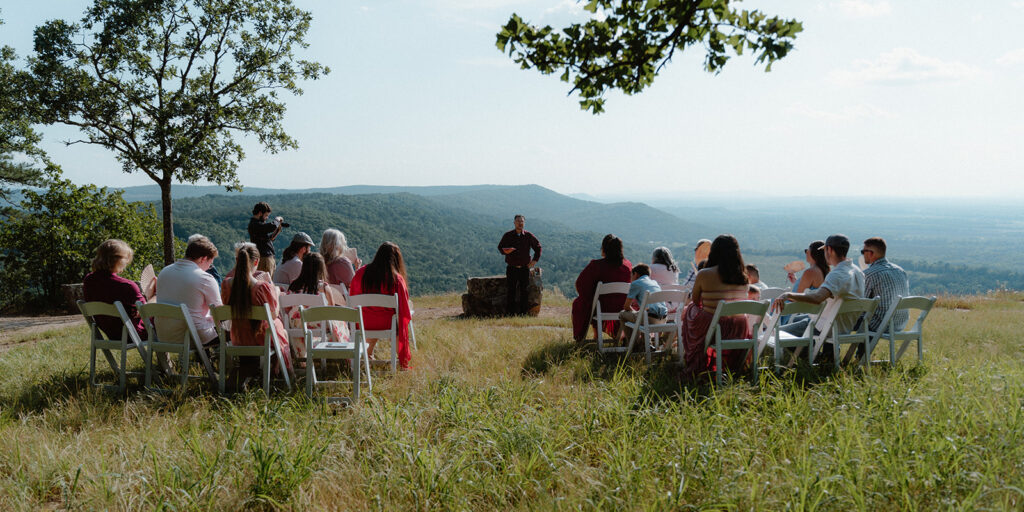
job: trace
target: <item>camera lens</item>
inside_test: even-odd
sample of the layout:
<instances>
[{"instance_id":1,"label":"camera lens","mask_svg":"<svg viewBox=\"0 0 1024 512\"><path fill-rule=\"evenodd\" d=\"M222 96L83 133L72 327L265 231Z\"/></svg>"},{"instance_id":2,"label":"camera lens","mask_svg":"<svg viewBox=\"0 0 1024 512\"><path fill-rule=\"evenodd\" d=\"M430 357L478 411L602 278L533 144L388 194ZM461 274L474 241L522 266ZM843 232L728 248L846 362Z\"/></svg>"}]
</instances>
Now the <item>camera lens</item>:
<instances>
[{"instance_id":1,"label":"camera lens","mask_svg":"<svg viewBox=\"0 0 1024 512\"><path fill-rule=\"evenodd\" d=\"M282 221L281 226L286 228L291 226L290 225L290 224Z\"/></svg>"}]
</instances>

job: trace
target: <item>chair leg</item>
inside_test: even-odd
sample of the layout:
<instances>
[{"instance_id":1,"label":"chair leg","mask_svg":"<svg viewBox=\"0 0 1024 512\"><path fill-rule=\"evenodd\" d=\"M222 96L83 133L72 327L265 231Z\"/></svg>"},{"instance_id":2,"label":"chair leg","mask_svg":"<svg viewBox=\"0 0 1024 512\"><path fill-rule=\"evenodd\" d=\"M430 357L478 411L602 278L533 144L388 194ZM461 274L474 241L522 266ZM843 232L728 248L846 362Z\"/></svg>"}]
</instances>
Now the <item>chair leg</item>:
<instances>
[{"instance_id":1,"label":"chair leg","mask_svg":"<svg viewBox=\"0 0 1024 512\"><path fill-rule=\"evenodd\" d=\"M227 356L225 351L222 347L219 351L218 372L218 379L217 383L218 389L218 393L222 395L225 393L226 381L226 370L229 364L230 356ZM226 343L226 340L221 340L221 343Z\"/></svg>"},{"instance_id":2,"label":"chair leg","mask_svg":"<svg viewBox=\"0 0 1024 512\"><path fill-rule=\"evenodd\" d=\"M309 350L307 346L307 354L306 377L306 393L309 398L312 399L313 390L316 378L315 375L315 364L310 360L312 359L309 355Z\"/></svg>"},{"instance_id":3,"label":"chair leg","mask_svg":"<svg viewBox=\"0 0 1024 512\"><path fill-rule=\"evenodd\" d=\"M351 361L351 369L353 384L353 402L359 401L361 374L361 364L359 351L357 349L355 356Z\"/></svg>"},{"instance_id":4,"label":"chair leg","mask_svg":"<svg viewBox=\"0 0 1024 512\"><path fill-rule=\"evenodd\" d=\"M923 362L923 335L919 335L917 339L918 351L918 357L919 363Z\"/></svg>"},{"instance_id":5,"label":"chair leg","mask_svg":"<svg viewBox=\"0 0 1024 512\"><path fill-rule=\"evenodd\" d=\"M126 393L127 377L126 363L127 355L127 350L122 346L121 355L121 362L119 374L119 393L122 394Z\"/></svg>"},{"instance_id":6,"label":"chair leg","mask_svg":"<svg viewBox=\"0 0 1024 512\"><path fill-rule=\"evenodd\" d=\"M264 390L267 397L270 396L271 362L271 353L269 343L266 348L264 357L263 358L263 378Z\"/></svg>"},{"instance_id":7,"label":"chair leg","mask_svg":"<svg viewBox=\"0 0 1024 512\"><path fill-rule=\"evenodd\" d=\"M891 368L895 368L896 361L895 350L895 341L894 337L889 339L890 365Z\"/></svg>"},{"instance_id":8,"label":"chair leg","mask_svg":"<svg viewBox=\"0 0 1024 512\"><path fill-rule=\"evenodd\" d=\"M94 344L91 346L90 371L89 382L91 386L95 387L98 385L95 379L96 373L96 360L97 350Z\"/></svg>"},{"instance_id":9,"label":"chair leg","mask_svg":"<svg viewBox=\"0 0 1024 512\"><path fill-rule=\"evenodd\" d=\"M723 385L723 379L722 356L722 349L720 344L716 344L716 376L717 382L719 386Z\"/></svg>"},{"instance_id":10,"label":"chair leg","mask_svg":"<svg viewBox=\"0 0 1024 512\"><path fill-rule=\"evenodd\" d=\"M146 390L151 389L152 383L152 362L153 352L152 348L145 352L144 359L144 386Z\"/></svg>"}]
</instances>

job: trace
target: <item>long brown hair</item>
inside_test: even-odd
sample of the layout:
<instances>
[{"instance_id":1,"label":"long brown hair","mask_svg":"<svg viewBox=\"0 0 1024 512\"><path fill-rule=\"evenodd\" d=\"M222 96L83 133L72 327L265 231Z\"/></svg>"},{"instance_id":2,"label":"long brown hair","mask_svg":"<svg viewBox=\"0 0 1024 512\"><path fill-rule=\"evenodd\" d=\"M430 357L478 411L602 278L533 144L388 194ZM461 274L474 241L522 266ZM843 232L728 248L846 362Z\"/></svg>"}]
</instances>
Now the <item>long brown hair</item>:
<instances>
[{"instance_id":1,"label":"long brown hair","mask_svg":"<svg viewBox=\"0 0 1024 512\"><path fill-rule=\"evenodd\" d=\"M382 292L387 289L395 286L397 280L395 276L400 274L403 278L407 278L406 269L400 248L392 242L384 242L377 250L372 261L366 265L361 282L362 288L365 293L371 293Z\"/></svg>"},{"instance_id":2,"label":"long brown hair","mask_svg":"<svg viewBox=\"0 0 1024 512\"><path fill-rule=\"evenodd\" d=\"M829 273L830 268L825 257L824 250L825 242L820 240L816 240L809 245L808 250L815 264L821 271L824 277Z\"/></svg>"},{"instance_id":3,"label":"long brown hair","mask_svg":"<svg viewBox=\"0 0 1024 512\"><path fill-rule=\"evenodd\" d=\"M234 275L231 285L230 303L233 321L240 321L248 317L252 306L252 274L259 260L259 253L254 244L250 243L244 243L239 246L236 252L236 261L234 269ZM254 324L253 329L258 328Z\"/></svg>"},{"instance_id":4,"label":"long brown hair","mask_svg":"<svg viewBox=\"0 0 1024 512\"><path fill-rule=\"evenodd\" d=\"M723 284L744 285L749 284L745 269L745 265L740 250L738 240L732 235L724 234L718 236L712 243L705 268L716 266L720 278Z\"/></svg>"},{"instance_id":5,"label":"long brown hair","mask_svg":"<svg viewBox=\"0 0 1024 512\"><path fill-rule=\"evenodd\" d=\"M302 266L299 276L290 284L288 290L295 293L316 294L320 293L320 284L326 280L326 265L323 257L320 253L310 252L303 257Z\"/></svg>"}]
</instances>

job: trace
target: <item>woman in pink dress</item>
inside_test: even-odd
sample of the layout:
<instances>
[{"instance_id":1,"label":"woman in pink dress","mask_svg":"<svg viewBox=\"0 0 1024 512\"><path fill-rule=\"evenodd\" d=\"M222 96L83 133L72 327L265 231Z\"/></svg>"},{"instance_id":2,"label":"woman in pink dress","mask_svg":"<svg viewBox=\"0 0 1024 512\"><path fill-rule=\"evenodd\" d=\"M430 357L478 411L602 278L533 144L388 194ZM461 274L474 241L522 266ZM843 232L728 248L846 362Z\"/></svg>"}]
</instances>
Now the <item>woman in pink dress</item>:
<instances>
[{"instance_id":1,"label":"woman in pink dress","mask_svg":"<svg viewBox=\"0 0 1024 512\"><path fill-rule=\"evenodd\" d=\"M704 342L719 302L728 301L746 300L748 288L745 266L737 239L731 235L720 235L713 242L704 268L697 273L692 292L692 302L685 308L682 332L685 366L683 370L683 378L693 379L706 372L715 370L715 352L713 346L705 349ZM747 339L752 336L745 314L719 318L723 339ZM723 352L723 365L735 372L742 370L745 358L746 350L727 350Z\"/></svg>"},{"instance_id":2,"label":"woman in pink dress","mask_svg":"<svg viewBox=\"0 0 1024 512\"><path fill-rule=\"evenodd\" d=\"M391 295L397 293L398 299L397 343L396 345L399 367L404 370L410 369L409 324L411 316L405 266L400 248L392 242L385 242L377 250L372 261L358 270L353 277L350 296L356 296L362 294L378 294ZM393 312L390 308L366 307L362 312L366 330L386 330L391 328ZM367 349L371 358L377 339L367 339Z\"/></svg>"},{"instance_id":3,"label":"woman in pink dress","mask_svg":"<svg viewBox=\"0 0 1024 512\"><path fill-rule=\"evenodd\" d=\"M592 320L590 316L593 305L593 298L598 282L630 282L632 266L630 261L623 256L623 245L622 240L609 233L603 238L601 253L603 258L591 260L576 279L575 286L578 296L573 300L571 313L574 339L579 343L585 339ZM626 294L610 294L600 297L602 311L618 313L622 308L626 298ZM607 322L602 328L609 334L614 334L617 329L617 322Z\"/></svg>"},{"instance_id":4,"label":"woman in pink dress","mask_svg":"<svg viewBox=\"0 0 1024 512\"><path fill-rule=\"evenodd\" d=\"M221 292L223 303L231 306L232 318L230 333L232 343L236 345L263 345L266 329L273 329L281 350L281 354L286 368L291 368L290 353L284 325L279 315L278 293L276 287L265 280L256 278L259 255L255 245L251 243L243 243L237 248L234 275L224 280ZM271 322L246 320L252 307L268 304L273 318Z\"/></svg>"}]
</instances>

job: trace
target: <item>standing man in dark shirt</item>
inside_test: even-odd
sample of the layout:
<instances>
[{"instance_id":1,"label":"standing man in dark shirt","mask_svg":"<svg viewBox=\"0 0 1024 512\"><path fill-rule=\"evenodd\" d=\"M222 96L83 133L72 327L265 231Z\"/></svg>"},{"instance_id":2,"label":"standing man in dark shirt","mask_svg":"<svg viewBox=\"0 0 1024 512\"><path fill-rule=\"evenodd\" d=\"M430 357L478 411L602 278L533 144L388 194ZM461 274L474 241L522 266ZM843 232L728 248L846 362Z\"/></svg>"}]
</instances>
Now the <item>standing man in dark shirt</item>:
<instances>
[{"instance_id":1,"label":"standing man in dark shirt","mask_svg":"<svg viewBox=\"0 0 1024 512\"><path fill-rule=\"evenodd\" d=\"M507 313L512 314L523 314L527 313L530 270L534 267L541 255L541 245L536 237L531 233L525 230L525 217L521 215L515 215L514 220L515 229L509 231L504 234L498 245L498 249L505 257L507 265L506 271L507 295ZM534 254L531 260L530 253L532 247Z\"/></svg>"},{"instance_id":2,"label":"standing man in dark shirt","mask_svg":"<svg viewBox=\"0 0 1024 512\"><path fill-rule=\"evenodd\" d=\"M273 245L273 241L280 232L283 226L283 217L278 217L272 222L267 219L272 211L269 204L261 201L254 206L251 218L248 225L248 231L251 241L255 244L260 255L258 269L273 275L276 267L275 251Z\"/></svg>"}]
</instances>

